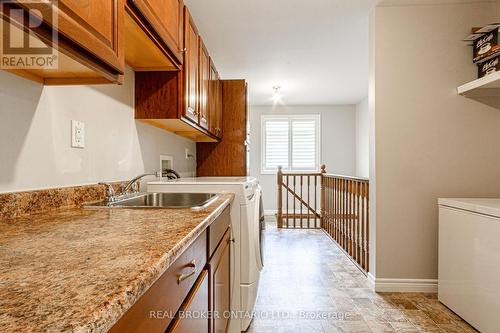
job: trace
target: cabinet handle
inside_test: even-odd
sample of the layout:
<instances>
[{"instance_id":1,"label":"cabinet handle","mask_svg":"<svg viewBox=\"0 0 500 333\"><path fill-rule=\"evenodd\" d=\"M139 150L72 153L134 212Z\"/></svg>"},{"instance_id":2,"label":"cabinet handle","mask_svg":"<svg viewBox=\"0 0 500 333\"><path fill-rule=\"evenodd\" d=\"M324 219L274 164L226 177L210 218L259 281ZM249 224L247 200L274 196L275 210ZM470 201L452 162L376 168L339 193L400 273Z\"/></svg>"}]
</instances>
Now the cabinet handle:
<instances>
[{"instance_id":1,"label":"cabinet handle","mask_svg":"<svg viewBox=\"0 0 500 333\"><path fill-rule=\"evenodd\" d=\"M187 111L191 113L196 116L198 115L198 111L196 110L192 107L188 107Z\"/></svg>"},{"instance_id":2,"label":"cabinet handle","mask_svg":"<svg viewBox=\"0 0 500 333\"><path fill-rule=\"evenodd\" d=\"M183 53L186 53L187 52L187 48L184 48L180 50L182 54Z\"/></svg>"},{"instance_id":3,"label":"cabinet handle","mask_svg":"<svg viewBox=\"0 0 500 333\"><path fill-rule=\"evenodd\" d=\"M188 264L187 263L187 267L190 267L194 269L190 272L186 274L180 274L178 278L178 284L179 284L183 281L196 274L196 262L197 261L193 260Z\"/></svg>"}]
</instances>

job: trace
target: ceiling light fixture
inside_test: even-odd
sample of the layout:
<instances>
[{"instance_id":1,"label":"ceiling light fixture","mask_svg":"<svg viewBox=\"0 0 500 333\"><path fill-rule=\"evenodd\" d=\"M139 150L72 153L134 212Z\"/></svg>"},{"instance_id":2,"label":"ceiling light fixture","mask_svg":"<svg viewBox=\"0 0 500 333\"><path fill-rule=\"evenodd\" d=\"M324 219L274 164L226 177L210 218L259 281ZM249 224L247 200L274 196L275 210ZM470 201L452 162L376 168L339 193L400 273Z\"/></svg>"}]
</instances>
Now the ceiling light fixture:
<instances>
[{"instance_id":1,"label":"ceiling light fixture","mask_svg":"<svg viewBox=\"0 0 500 333\"><path fill-rule=\"evenodd\" d=\"M281 87L282 86L273 86L274 95L277 96L275 95L279 95Z\"/></svg>"},{"instance_id":2,"label":"ceiling light fixture","mask_svg":"<svg viewBox=\"0 0 500 333\"><path fill-rule=\"evenodd\" d=\"M281 103L282 97L280 91L281 87L279 86L273 86L273 101L274 105Z\"/></svg>"}]
</instances>

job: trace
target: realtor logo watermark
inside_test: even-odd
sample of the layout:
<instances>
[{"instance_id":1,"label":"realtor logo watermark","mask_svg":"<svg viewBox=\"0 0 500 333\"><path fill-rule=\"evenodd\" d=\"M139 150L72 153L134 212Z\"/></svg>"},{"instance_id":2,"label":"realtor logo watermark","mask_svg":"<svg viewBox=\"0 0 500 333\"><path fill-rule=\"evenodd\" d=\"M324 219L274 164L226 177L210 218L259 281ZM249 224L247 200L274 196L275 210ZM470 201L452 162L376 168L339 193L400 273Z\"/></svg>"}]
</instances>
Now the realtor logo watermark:
<instances>
[{"instance_id":1,"label":"realtor logo watermark","mask_svg":"<svg viewBox=\"0 0 500 333\"><path fill-rule=\"evenodd\" d=\"M57 0L0 0L1 12L5 17L1 20L0 69L58 69L58 54L57 50L58 36L57 29L58 19L57 15L53 9L58 7ZM43 35L43 39L39 37Z\"/></svg>"}]
</instances>

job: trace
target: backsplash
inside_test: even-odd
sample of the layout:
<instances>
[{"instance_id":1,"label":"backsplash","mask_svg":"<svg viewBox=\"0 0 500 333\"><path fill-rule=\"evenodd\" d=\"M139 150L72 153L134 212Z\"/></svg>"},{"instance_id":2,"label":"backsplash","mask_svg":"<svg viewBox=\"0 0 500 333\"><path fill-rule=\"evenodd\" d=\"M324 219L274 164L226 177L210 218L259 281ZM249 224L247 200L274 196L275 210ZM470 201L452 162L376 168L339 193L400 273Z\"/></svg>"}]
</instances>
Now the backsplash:
<instances>
[{"instance_id":1,"label":"backsplash","mask_svg":"<svg viewBox=\"0 0 500 333\"><path fill-rule=\"evenodd\" d=\"M103 181L108 182L124 181L146 172L158 171L160 167L160 155L172 156L173 168L183 176L192 176L197 168L195 158L186 158L186 148L192 156L196 156L196 144L189 140L136 120L134 110L134 72L127 68L124 85L64 86L43 86L9 73L0 71L0 148L1 155L0 170L0 193L7 193L93 184ZM71 148L71 123L73 119L85 124L85 148Z\"/></svg>"},{"instance_id":2,"label":"backsplash","mask_svg":"<svg viewBox=\"0 0 500 333\"><path fill-rule=\"evenodd\" d=\"M0 194L0 220L9 219L64 208L73 208L82 206L84 204L105 199L105 187L96 184L94 185L88 185L29 191ZM114 185L115 191L120 192L124 186L124 182L116 182Z\"/></svg>"}]
</instances>

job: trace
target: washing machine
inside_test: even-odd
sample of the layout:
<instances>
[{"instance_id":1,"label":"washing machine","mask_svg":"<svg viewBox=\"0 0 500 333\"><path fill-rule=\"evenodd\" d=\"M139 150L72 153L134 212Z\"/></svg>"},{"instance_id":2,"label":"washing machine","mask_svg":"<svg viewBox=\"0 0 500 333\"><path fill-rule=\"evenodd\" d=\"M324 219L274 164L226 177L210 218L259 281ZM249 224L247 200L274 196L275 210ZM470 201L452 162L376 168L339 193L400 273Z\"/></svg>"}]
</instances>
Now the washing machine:
<instances>
[{"instance_id":1,"label":"washing machine","mask_svg":"<svg viewBox=\"0 0 500 333\"><path fill-rule=\"evenodd\" d=\"M193 178L183 178L172 180L153 181L148 183L148 192L204 193L234 193L235 197L230 209L232 227L231 270L231 299L230 303L232 314L229 325L229 333L237 333L247 330L250 324L259 286L259 279L263 266L263 251L261 213L261 190L256 178L250 177L197 177Z\"/></svg>"}]
</instances>

